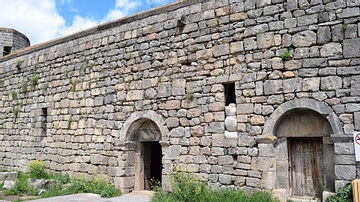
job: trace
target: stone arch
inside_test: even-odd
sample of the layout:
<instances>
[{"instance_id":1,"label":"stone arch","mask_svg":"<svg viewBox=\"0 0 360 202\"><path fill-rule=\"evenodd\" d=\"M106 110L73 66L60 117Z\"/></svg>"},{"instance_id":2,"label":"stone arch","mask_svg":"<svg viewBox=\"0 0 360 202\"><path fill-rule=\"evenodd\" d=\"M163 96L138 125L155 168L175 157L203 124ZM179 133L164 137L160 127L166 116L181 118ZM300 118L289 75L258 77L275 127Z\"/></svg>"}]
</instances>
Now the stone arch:
<instances>
[{"instance_id":1,"label":"stone arch","mask_svg":"<svg viewBox=\"0 0 360 202\"><path fill-rule=\"evenodd\" d=\"M154 111L150 110L146 111L144 111L134 112L126 121L123 125L120 131L120 141L126 142L129 141L133 141L131 136L132 135L130 129L136 127L140 126L145 121L150 121L154 123L158 129L161 135L161 137L159 141L167 141L168 137L169 131L165 125L165 122L162 116Z\"/></svg>"},{"instance_id":2,"label":"stone arch","mask_svg":"<svg viewBox=\"0 0 360 202\"><path fill-rule=\"evenodd\" d=\"M169 133L168 129L164 126L165 122L162 116L153 111L146 111L136 112L131 115L124 124L120 132L120 141L125 143L126 163L125 162L128 177L126 183L123 183L124 187L121 187L124 193L134 190L140 190L149 189L150 178L154 178L160 180L162 179L162 147L161 142L166 141Z\"/></svg>"},{"instance_id":3,"label":"stone arch","mask_svg":"<svg viewBox=\"0 0 360 202\"><path fill-rule=\"evenodd\" d=\"M303 140L310 142L314 140L317 141L320 146L323 153L326 154L320 163L323 170L324 170L321 176L327 186L327 191L334 191L335 176L334 147L331 137L344 135L340 121L332 109L332 108L323 103L310 99L295 99L278 106L271 116L266 120L262 136L258 138L258 143L274 144L275 173L272 177L273 185L267 188L272 188L281 198L285 199L292 195L291 188L293 186L290 181L291 176L290 169L291 164L290 161L294 153L292 153L291 145L297 144ZM289 135L289 131L296 131L293 133ZM300 127L308 127L301 130Z\"/></svg>"},{"instance_id":4,"label":"stone arch","mask_svg":"<svg viewBox=\"0 0 360 202\"><path fill-rule=\"evenodd\" d=\"M263 132L261 136L271 138L271 136L275 136L274 131L277 127L279 120L295 110L309 110L314 111L326 118L330 125L333 133L332 132L331 136L338 135L343 135L342 125L337 115L333 112L332 108L320 102L310 99L294 99L283 104L277 107L270 117L266 120Z\"/></svg>"}]
</instances>

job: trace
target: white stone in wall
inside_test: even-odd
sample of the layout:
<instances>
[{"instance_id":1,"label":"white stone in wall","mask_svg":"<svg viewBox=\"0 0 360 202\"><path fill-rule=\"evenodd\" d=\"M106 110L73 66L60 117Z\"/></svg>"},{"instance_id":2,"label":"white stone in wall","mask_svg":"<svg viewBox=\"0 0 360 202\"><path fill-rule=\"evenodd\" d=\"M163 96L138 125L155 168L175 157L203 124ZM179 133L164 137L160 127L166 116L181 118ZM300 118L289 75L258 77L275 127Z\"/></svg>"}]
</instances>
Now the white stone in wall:
<instances>
[{"instance_id":1,"label":"white stone in wall","mask_svg":"<svg viewBox=\"0 0 360 202\"><path fill-rule=\"evenodd\" d=\"M229 104L229 105L225 107L225 110L226 116L235 116L236 114L236 104L233 103Z\"/></svg>"},{"instance_id":2,"label":"white stone in wall","mask_svg":"<svg viewBox=\"0 0 360 202\"><path fill-rule=\"evenodd\" d=\"M231 132L226 130L225 133L225 138L228 139L237 139L238 137L237 132Z\"/></svg>"},{"instance_id":3,"label":"white stone in wall","mask_svg":"<svg viewBox=\"0 0 360 202\"><path fill-rule=\"evenodd\" d=\"M236 116L228 116L227 118L226 116L225 123L225 129L231 132L235 132L237 129L237 120Z\"/></svg>"}]
</instances>

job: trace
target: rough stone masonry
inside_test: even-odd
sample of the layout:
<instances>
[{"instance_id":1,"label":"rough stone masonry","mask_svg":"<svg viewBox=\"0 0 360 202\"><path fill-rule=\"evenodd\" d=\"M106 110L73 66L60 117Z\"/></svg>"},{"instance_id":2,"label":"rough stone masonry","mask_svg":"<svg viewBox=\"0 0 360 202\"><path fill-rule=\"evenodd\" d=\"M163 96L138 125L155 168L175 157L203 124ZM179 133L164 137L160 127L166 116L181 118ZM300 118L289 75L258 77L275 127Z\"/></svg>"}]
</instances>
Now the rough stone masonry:
<instances>
[{"instance_id":1,"label":"rough stone masonry","mask_svg":"<svg viewBox=\"0 0 360 202\"><path fill-rule=\"evenodd\" d=\"M170 174L177 170L195 173L215 187L229 186L250 191L265 189L271 190L284 201L289 197L317 197L320 186L319 178L325 183L325 193L333 192L354 178L359 177L360 166L355 160L352 133L360 130L360 0L187 0L124 18L45 43L20 50L0 59L0 111L0 170L25 170L30 161L36 159L43 160L51 171L68 173L72 175L92 175L99 173L107 175L118 188L125 192L147 188L147 181L158 169L164 187L168 186ZM160 159L160 166L154 169L155 159ZM155 143L159 145L160 153L154 153Z\"/></svg>"}]
</instances>

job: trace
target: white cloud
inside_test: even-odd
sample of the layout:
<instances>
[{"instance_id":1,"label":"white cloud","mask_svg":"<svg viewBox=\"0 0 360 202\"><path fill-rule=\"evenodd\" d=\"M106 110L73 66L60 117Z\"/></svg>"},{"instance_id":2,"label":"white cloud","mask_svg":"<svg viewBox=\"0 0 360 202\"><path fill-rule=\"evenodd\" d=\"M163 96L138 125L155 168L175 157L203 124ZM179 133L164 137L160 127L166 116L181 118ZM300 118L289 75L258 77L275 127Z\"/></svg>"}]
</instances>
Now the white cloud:
<instances>
[{"instance_id":1,"label":"white cloud","mask_svg":"<svg viewBox=\"0 0 360 202\"><path fill-rule=\"evenodd\" d=\"M35 44L53 39L95 26L102 23L117 19L136 12L140 11L139 9L146 4L146 1L159 4L163 4L165 2L169 2L169 0L117 0L113 8L109 8L108 13L101 19L95 19L90 16L83 16L79 13L73 18L71 23L66 23L64 18L59 13L56 7L56 0L0 0L0 12L0 27L4 27L16 29L26 35L30 40L32 45ZM73 0L61 0L57 2L61 5L66 4L74 11L78 11L73 6Z\"/></svg>"},{"instance_id":2,"label":"white cloud","mask_svg":"<svg viewBox=\"0 0 360 202\"><path fill-rule=\"evenodd\" d=\"M35 44L44 41L52 39L57 36L58 28L65 24L65 20L57 12L54 0L10 0L0 0L0 20L0 26L15 29L21 32L27 36L31 40L31 44Z\"/></svg>"},{"instance_id":3,"label":"white cloud","mask_svg":"<svg viewBox=\"0 0 360 202\"><path fill-rule=\"evenodd\" d=\"M96 21L96 20L85 17L85 18L78 15L76 15L73 20L71 25L69 26L64 26L66 25L61 26L58 28L59 32L60 35L63 36L71 34L75 32L81 31L81 30L95 26L99 23L97 22Z\"/></svg>"}]
</instances>

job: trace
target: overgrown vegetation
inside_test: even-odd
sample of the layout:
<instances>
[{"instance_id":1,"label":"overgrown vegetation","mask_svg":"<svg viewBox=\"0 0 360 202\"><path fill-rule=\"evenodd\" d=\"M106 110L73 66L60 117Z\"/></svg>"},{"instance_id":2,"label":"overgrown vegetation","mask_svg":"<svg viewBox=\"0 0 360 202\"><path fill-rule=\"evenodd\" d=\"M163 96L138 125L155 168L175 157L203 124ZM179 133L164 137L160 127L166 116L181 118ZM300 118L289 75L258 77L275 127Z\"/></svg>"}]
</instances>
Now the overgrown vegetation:
<instances>
[{"instance_id":1,"label":"overgrown vegetation","mask_svg":"<svg viewBox=\"0 0 360 202\"><path fill-rule=\"evenodd\" d=\"M345 21L341 26L341 30L344 34L346 32L347 26L348 25Z\"/></svg>"},{"instance_id":2,"label":"overgrown vegetation","mask_svg":"<svg viewBox=\"0 0 360 202\"><path fill-rule=\"evenodd\" d=\"M47 179L49 177L46 171L46 167L44 162L39 160L34 160L30 162L29 167L29 171L28 173L30 178L41 179Z\"/></svg>"},{"instance_id":3,"label":"overgrown vegetation","mask_svg":"<svg viewBox=\"0 0 360 202\"><path fill-rule=\"evenodd\" d=\"M352 186L351 183L349 183L343 187L339 189L338 190L335 195L331 196L326 199L327 202L352 202L353 200L352 190Z\"/></svg>"},{"instance_id":4,"label":"overgrown vegetation","mask_svg":"<svg viewBox=\"0 0 360 202\"><path fill-rule=\"evenodd\" d=\"M194 99L194 95L191 89L191 86L189 85L186 86L186 92L187 98L190 102L191 101Z\"/></svg>"},{"instance_id":5,"label":"overgrown vegetation","mask_svg":"<svg viewBox=\"0 0 360 202\"><path fill-rule=\"evenodd\" d=\"M13 110L14 117L16 118L18 115L20 111L21 110L17 107L16 106Z\"/></svg>"},{"instance_id":6,"label":"overgrown vegetation","mask_svg":"<svg viewBox=\"0 0 360 202\"><path fill-rule=\"evenodd\" d=\"M36 75L32 75L30 78L31 83L34 85L36 85L38 81L38 76Z\"/></svg>"},{"instance_id":7,"label":"overgrown vegetation","mask_svg":"<svg viewBox=\"0 0 360 202\"><path fill-rule=\"evenodd\" d=\"M160 185L155 183L155 186L153 188L156 192L154 196L151 201L154 202L194 202L192 201L201 202L233 202L237 201L246 202L281 202L276 198L272 197L271 193L264 191L255 192L251 194L247 194L242 190L238 190L230 188L220 189L213 189L204 182L199 179L195 174L189 174L179 172L181 173L175 173L170 176L170 181L172 192L168 192L161 190Z\"/></svg>"},{"instance_id":8,"label":"overgrown vegetation","mask_svg":"<svg viewBox=\"0 0 360 202\"><path fill-rule=\"evenodd\" d=\"M11 91L10 96L11 94L12 100L17 100L17 95L16 91Z\"/></svg>"},{"instance_id":9,"label":"overgrown vegetation","mask_svg":"<svg viewBox=\"0 0 360 202\"><path fill-rule=\"evenodd\" d=\"M283 60L289 60L291 57L290 50L292 49L288 49L287 51L280 55L280 56L282 59Z\"/></svg>"},{"instance_id":10,"label":"overgrown vegetation","mask_svg":"<svg viewBox=\"0 0 360 202\"><path fill-rule=\"evenodd\" d=\"M22 82L21 87L21 91L22 93L26 93L27 91L27 83L26 82Z\"/></svg>"},{"instance_id":11,"label":"overgrown vegetation","mask_svg":"<svg viewBox=\"0 0 360 202\"><path fill-rule=\"evenodd\" d=\"M23 62L23 60L20 60L20 59L16 61L16 67L20 68L20 67Z\"/></svg>"},{"instance_id":12,"label":"overgrown vegetation","mask_svg":"<svg viewBox=\"0 0 360 202\"><path fill-rule=\"evenodd\" d=\"M70 129L71 127L71 123L72 125L73 120L72 116L70 116L67 122L67 128Z\"/></svg>"},{"instance_id":13,"label":"overgrown vegetation","mask_svg":"<svg viewBox=\"0 0 360 202\"><path fill-rule=\"evenodd\" d=\"M121 192L108 182L104 176L99 175L88 179L81 177L71 179L68 174L63 175L59 174L55 174L47 173L45 164L43 161L35 160L29 164L29 168L27 173L18 172L18 179L15 183L14 187L10 189L4 191L4 195L16 195L20 196L24 195L37 196L39 191L34 189L28 186L28 179L32 178L41 179L54 179L58 183L52 183L50 187L47 188L43 187L42 188L47 190L41 194L42 198L64 195L82 193L93 193L98 194L102 197L111 197L120 196Z\"/></svg>"},{"instance_id":14,"label":"overgrown vegetation","mask_svg":"<svg viewBox=\"0 0 360 202\"><path fill-rule=\"evenodd\" d=\"M72 83L72 88L71 88L73 92L76 92L77 91L76 86L79 82L76 80L75 79Z\"/></svg>"}]
</instances>

